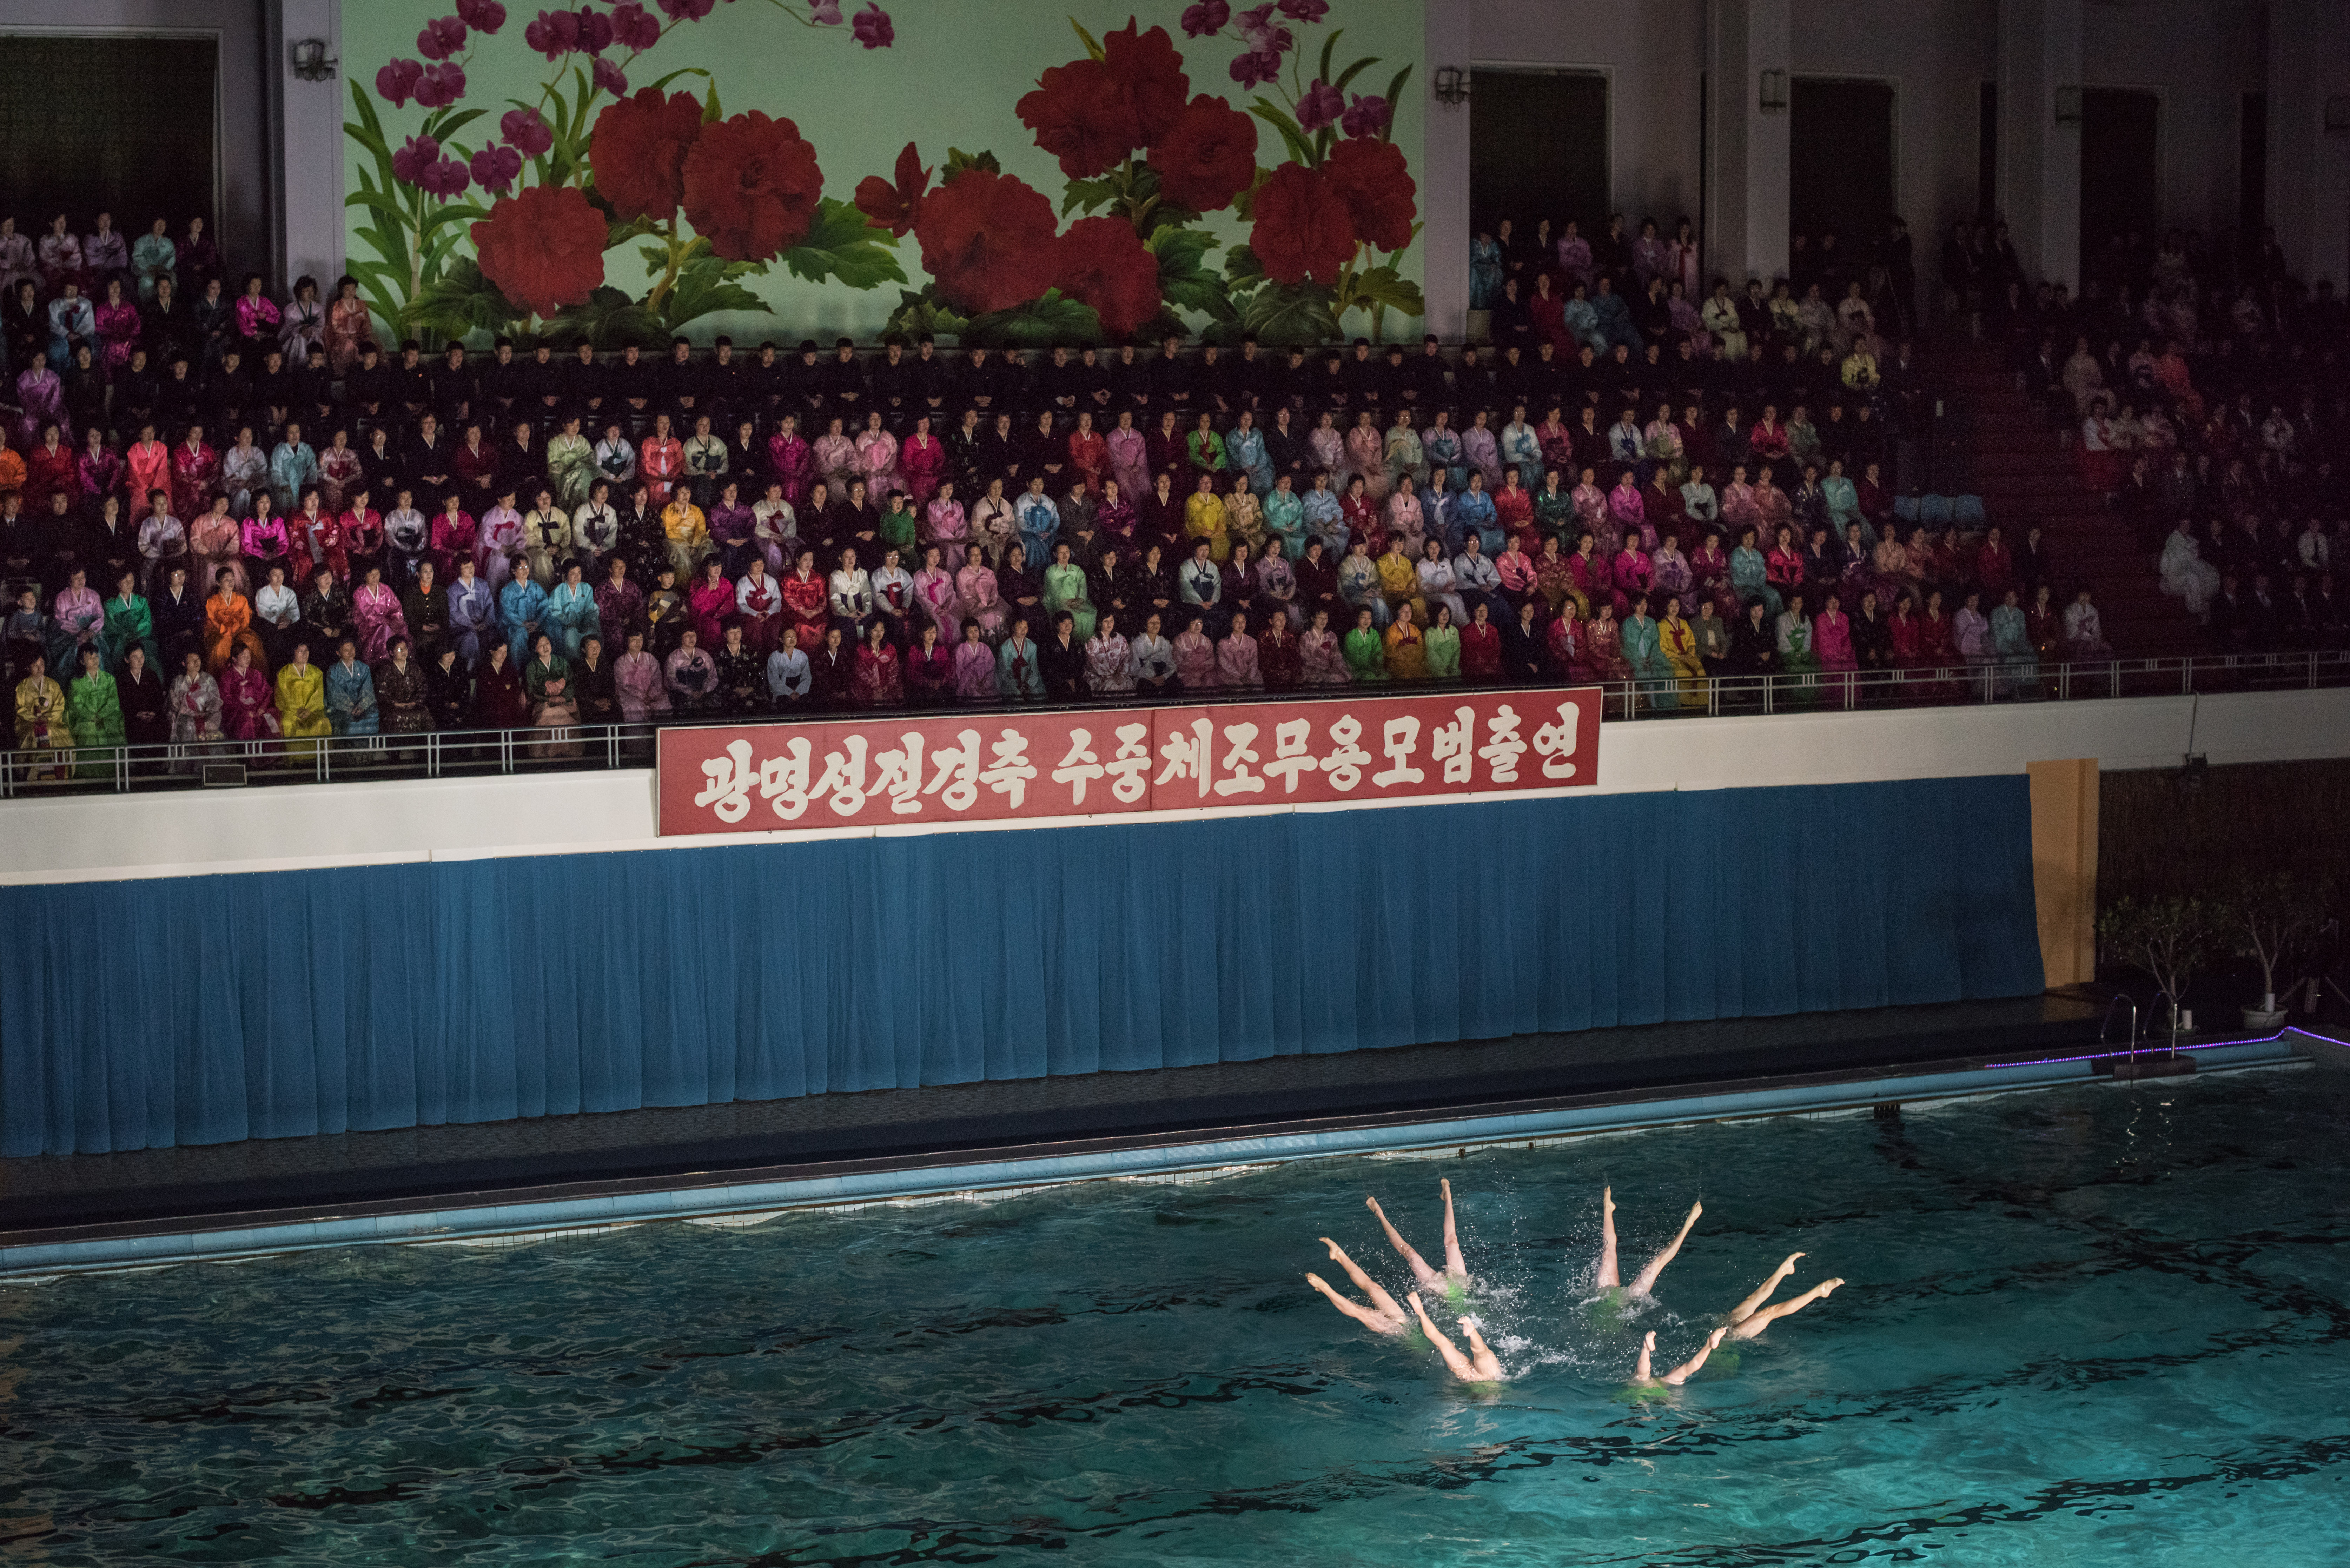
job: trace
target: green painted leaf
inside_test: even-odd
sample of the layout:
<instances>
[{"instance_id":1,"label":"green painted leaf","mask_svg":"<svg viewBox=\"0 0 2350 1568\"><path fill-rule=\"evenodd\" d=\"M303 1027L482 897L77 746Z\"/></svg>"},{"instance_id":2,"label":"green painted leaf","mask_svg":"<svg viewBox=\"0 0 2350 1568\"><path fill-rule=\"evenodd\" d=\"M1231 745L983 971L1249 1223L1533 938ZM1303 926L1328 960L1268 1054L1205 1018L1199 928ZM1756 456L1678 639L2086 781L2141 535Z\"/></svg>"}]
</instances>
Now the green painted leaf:
<instances>
[{"instance_id":1,"label":"green painted leaf","mask_svg":"<svg viewBox=\"0 0 2350 1568\"><path fill-rule=\"evenodd\" d=\"M1273 126L1281 135L1292 158L1296 161L1309 167L1313 165L1313 151L1295 121L1284 110L1261 96L1252 105L1251 113Z\"/></svg>"},{"instance_id":2,"label":"green painted leaf","mask_svg":"<svg viewBox=\"0 0 2350 1568\"><path fill-rule=\"evenodd\" d=\"M424 132L445 144L460 131L487 113L485 109L476 108L464 109L443 109L427 118Z\"/></svg>"},{"instance_id":3,"label":"green painted leaf","mask_svg":"<svg viewBox=\"0 0 2350 1568\"><path fill-rule=\"evenodd\" d=\"M1267 275L1261 260L1248 244L1236 244L1230 247L1225 254L1225 273L1228 287L1235 291L1265 280Z\"/></svg>"},{"instance_id":4,"label":"green painted leaf","mask_svg":"<svg viewBox=\"0 0 2350 1568\"><path fill-rule=\"evenodd\" d=\"M1328 288L1308 283L1291 285L1267 282L1249 297L1242 312L1245 329L1254 332L1262 343L1272 346L1315 346L1336 338L1341 334L1332 308L1333 296Z\"/></svg>"},{"instance_id":5,"label":"green painted leaf","mask_svg":"<svg viewBox=\"0 0 2350 1568\"><path fill-rule=\"evenodd\" d=\"M1203 231L1167 223L1157 229L1146 244L1159 261L1161 295L1170 307L1201 311L1221 320L1232 315L1233 308L1222 280L1203 263L1206 254L1216 247L1216 242Z\"/></svg>"},{"instance_id":6,"label":"green painted leaf","mask_svg":"<svg viewBox=\"0 0 2350 1568\"><path fill-rule=\"evenodd\" d=\"M1378 63L1376 57L1365 57L1354 62L1330 85L1341 91L1362 71Z\"/></svg>"},{"instance_id":7,"label":"green painted leaf","mask_svg":"<svg viewBox=\"0 0 2350 1568\"><path fill-rule=\"evenodd\" d=\"M972 319L959 337L964 346L1048 348L1055 344L1104 339L1100 318L1092 307L1061 296L1056 289L1049 289L1038 300L1006 310L989 313Z\"/></svg>"},{"instance_id":8,"label":"green painted leaf","mask_svg":"<svg viewBox=\"0 0 2350 1568\"><path fill-rule=\"evenodd\" d=\"M393 199L374 192L363 190L346 194L346 206L362 206L380 213L404 229L409 224L410 215L406 208Z\"/></svg>"},{"instance_id":9,"label":"green painted leaf","mask_svg":"<svg viewBox=\"0 0 2350 1568\"><path fill-rule=\"evenodd\" d=\"M1061 215L1066 216L1073 210L1080 210L1090 215L1103 205L1118 198L1119 191L1116 183L1108 179L1082 180L1073 179L1067 182L1065 198L1060 209Z\"/></svg>"},{"instance_id":10,"label":"green painted leaf","mask_svg":"<svg viewBox=\"0 0 2350 1568\"><path fill-rule=\"evenodd\" d=\"M927 283L921 291L900 290L900 304L889 320L886 329L915 339L926 332L935 337L960 337L968 328L968 319L937 301L931 286Z\"/></svg>"},{"instance_id":11,"label":"green painted leaf","mask_svg":"<svg viewBox=\"0 0 2350 1568\"><path fill-rule=\"evenodd\" d=\"M1424 298L1419 286L1401 276L1395 265L1381 265L1367 269L1357 275L1353 291L1353 306L1363 309L1374 305L1394 308L1414 317L1423 315L1425 307Z\"/></svg>"},{"instance_id":12,"label":"green painted leaf","mask_svg":"<svg viewBox=\"0 0 2350 1568\"><path fill-rule=\"evenodd\" d=\"M1073 15L1068 18L1071 26L1083 43L1091 59L1097 62L1105 61L1106 56L1103 47Z\"/></svg>"},{"instance_id":13,"label":"green painted leaf","mask_svg":"<svg viewBox=\"0 0 2350 1568\"><path fill-rule=\"evenodd\" d=\"M778 258L793 275L813 282L837 281L853 289L871 289L889 282L903 283L908 280L883 232L873 227L855 206L828 197L820 202L816 221L802 244L785 252Z\"/></svg>"},{"instance_id":14,"label":"green painted leaf","mask_svg":"<svg viewBox=\"0 0 2350 1568\"><path fill-rule=\"evenodd\" d=\"M645 348L664 348L672 336L657 314L619 289L607 286L597 289L585 305L567 308L546 322L541 335L564 344L585 335L599 350L618 349L631 341Z\"/></svg>"},{"instance_id":15,"label":"green painted leaf","mask_svg":"<svg viewBox=\"0 0 2350 1568\"><path fill-rule=\"evenodd\" d=\"M723 119L723 115L714 78L710 82L705 99L703 120L704 125L717 122Z\"/></svg>"},{"instance_id":16,"label":"green painted leaf","mask_svg":"<svg viewBox=\"0 0 2350 1568\"><path fill-rule=\"evenodd\" d=\"M658 226L648 219L640 216L624 224L614 223L608 234L607 249L616 248L634 239L658 233ZM609 210L591 188L587 192L591 203L606 213L609 223ZM665 265L666 254L665 249L661 253L661 265Z\"/></svg>"},{"instance_id":17,"label":"green painted leaf","mask_svg":"<svg viewBox=\"0 0 2350 1568\"><path fill-rule=\"evenodd\" d=\"M733 280L736 265L715 256L704 256L681 267L670 293L663 298L660 315L664 324L672 333L688 322L716 312L728 311L772 314L771 307L759 296Z\"/></svg>"},{"instance_id":18,"label":"green painted leaf","mask_svg":"<svg viewBox=\"0 0 2350 1568\"><path fill-rule=\"evenodd\" d=\"M941 177L941 183L943 184L966 169L976 168L997 173L1001 173L1001 164L993 152L985 150L974 155L951 147Z\"/></svg>"},{"instance_id":19,"label":"green painted leaf","mask_svg":"<svg viewBox=\"0 0 2350 1568\"><path fill-rule=\"evenodd\" d=\"M484 278L477 265L468 257L448 266L440 276L425 284L401 314L401 327L411 332L430 332L450 339L462 338L476 331L496 333L524 314Z\"/></svg>"},{"instance_id":20,"label":"green painted leaf","mask_svg":"<svg viewBox=\"0 0 2350 1568\"><path fill-rule=\"evenodd\" d=\"M1385 96L1390 110L1388 126L1381 132L1381 140L1391 140L1395 118L1399 109L1402 91L1414 67L1408 64L1398 72L1391 81Z\"/></svg>"},{"instance_id":21,"label":"green painted leaf","mask_svg":"<svg viewBox=\"0 0 2350 1568\"><path fill-rule=\"evenodd\" d=\"M1344 28L1336 28L1328 35L1320 55L1317 79L1328 81L1335 49L1339 37L1343 36Z\"/></svg>"},{"instance_id":22,"label":"green painted leaf","mask_svg":"<svg viewBox=\"0 0 2350 1568\"><path fill-rule=\"evenodd\" d=\"M1273 171L1259 164L1249 186L1237 196L1233 203L1234 212L1242 222L1253 222L1253 206L1254 196L1271 180Z\"/></svg>"}]
</instances>

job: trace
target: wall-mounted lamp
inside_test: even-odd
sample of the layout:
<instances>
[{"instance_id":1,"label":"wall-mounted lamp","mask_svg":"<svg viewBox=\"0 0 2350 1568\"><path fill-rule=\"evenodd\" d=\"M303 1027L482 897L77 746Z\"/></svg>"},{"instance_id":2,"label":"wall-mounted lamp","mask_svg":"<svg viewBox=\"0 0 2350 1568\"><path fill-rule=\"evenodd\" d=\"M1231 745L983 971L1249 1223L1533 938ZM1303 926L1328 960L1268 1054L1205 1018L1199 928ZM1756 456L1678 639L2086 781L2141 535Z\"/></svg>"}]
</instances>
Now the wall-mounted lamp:
<instances>
[{"instance_id":1,"label":"wall-mounted lamp","mask_svg":"<svg viewBox=\"0 0 2350 1568\"><path fill-rule=\"evenodd\" d=\"M2083 119L2083 88L2077 84L2057 85L2054 94L2054 119L2059 125L2079 125Z\"/></svg>"},{"instance_id":2,"label":"wall-mounted lamp","mask_svg":"<svg viewBox=\"0 0 2350 1568\"><path fill-rule=\"evenodd\" d=\"M1782 69L1765 69L1760 75L1760 109L1766 113L1785 112L1788 107L1788 73Z\"/></svg>"},{"instance_id":3,"label":"wall-mounted lamp","mask_svg":"<svg viewBox=\"0 0 2350 1568\"><path fill-rule=\"evenodd\" d=\"M1470 98L1471 88L1467 73L1455 65L1437 67L1432 78L1434 97L1439 103L1449 108L1457 108Z\"/></svg>"},{"instance_id":4,"label":"wall-mounted lamp","mask_svg":"<svg viewBox=\"0 0 2350 1568\"><path fill-rule=\"evenodd\" d=\"M2350 96L2338 95L2328 98L2325 104L2324 130L2329 134L2350 134Z\"/></svg>"},{"instance_id":5,"label":"wall-mounted lamp","mask_svg":"<svg viewBox=\"0 0 2350 1568\"><path fill-rule=\"evenodd\" d=\"M328 44L323 39L307 38L294 41L290 47L291 71L297 79L308 82L331 81L336 76L340 60L328 57Z\"/></svg>"}]
</instances>

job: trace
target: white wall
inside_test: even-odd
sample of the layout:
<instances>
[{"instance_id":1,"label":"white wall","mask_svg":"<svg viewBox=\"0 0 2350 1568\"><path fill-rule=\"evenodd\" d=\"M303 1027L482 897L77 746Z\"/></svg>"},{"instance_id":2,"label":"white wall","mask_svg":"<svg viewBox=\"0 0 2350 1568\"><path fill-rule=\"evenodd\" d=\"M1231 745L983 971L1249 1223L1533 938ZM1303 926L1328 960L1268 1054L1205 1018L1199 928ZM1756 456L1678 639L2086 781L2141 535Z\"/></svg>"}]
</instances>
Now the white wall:
<instances>
[{"instance_id":1,"label":"white wall","mask_svg":"<svg viewBox=\"0 0 2350 1568\"><path fill-rule=\"evenodd\" d=\"M8 0L0 6L0 33L46 31L81 33L212 33L219 45L219 133L222 192L217 236L230 266L269 271L272 254L271 128L262 108L265 87L261 0ZM147 228L147 216L116 213L118 227L134 235ZM36 232L41 223L18 213L20 233ZM336 222L341 221L338 192Z\"/></svg>"},{"instance_id":2,"label":"white wall","mask_svg":"<svg viewBox=\"0 0 2350 1568\"><path fill-rule=\"evenodd\" d=\"M281 221L275 237L274 264L287 290L303 275L317 278L322 298L330 298L343 267L345 215L342 125L349 88L340 70L323 82L296 79L291 68L290 46L296 39L325 39L329 60L340 58L341 0L267 0L272 112L281 154L275 170Z\"/></svg>"},{"instance_id":3,"label":"white wall","mask_svg":"<svg viewBox=\"0 0 2350 1568\"><path fill-rule=\"evenodd\" d=\"M634 770L504 778L250 788L161 795L0 802L0 885L302 868L307 867L618 851L876 835L877 829L678 839L657 838L653 774ZM2108 771L2176 766L2192 751L2216 764L2350 755L2350 691L2336 691L1615 723L1602 726L1599 793L1817 784L2019 774L2033 761L2095 757ZM1030 821L967 826L878 829L885 834L1020 830L1055 824ZM1113 824L1261 814L1272 807L1098 819Z\"/></svg>"}]
</instances>

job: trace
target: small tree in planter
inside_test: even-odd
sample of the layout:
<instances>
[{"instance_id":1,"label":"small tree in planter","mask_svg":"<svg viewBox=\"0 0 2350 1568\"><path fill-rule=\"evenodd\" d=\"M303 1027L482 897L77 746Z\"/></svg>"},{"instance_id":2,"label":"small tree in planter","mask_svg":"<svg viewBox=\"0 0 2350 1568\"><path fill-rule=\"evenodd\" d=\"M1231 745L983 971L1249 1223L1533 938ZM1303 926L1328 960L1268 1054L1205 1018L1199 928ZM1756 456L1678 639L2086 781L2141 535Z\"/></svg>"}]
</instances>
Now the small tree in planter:
<instances>
[{"instance_id":1,"label":"small tree in planter","mask_svg":"<svg viewBox=\"0 0 2350 1568\"><path fill-rule=\"evenodd\" d=\"M2182 896L2144 900L2125 897L2107 908L2098 920L2098 933L2105 950L2111 959L2148 974L2170 1001L2170 1023L2175 1034L2185 989L2209 961L2226 930L2215 908L2200 898Z\"/></svg>"},{"instance_id":2,"label":"small tree in planter","mask_svg":"<svg viewBox=\"0 0 2350 1568\"><path fill-rule=\"evenodd\" d=\"M2247 1027L2272 1027L2284 1017L2276 1002L2280 975L2288 992L2300 981L2303 966L2315 954L2316 945L2327 925L2332 889L2327 880L2297 878L2286 873L2249 874L2232 885L2223 905L2225 920L2241 950L2257 961L2263 974L2263 995L2259 1008L2244 1008Z\"/></svg>"}]
</instances>

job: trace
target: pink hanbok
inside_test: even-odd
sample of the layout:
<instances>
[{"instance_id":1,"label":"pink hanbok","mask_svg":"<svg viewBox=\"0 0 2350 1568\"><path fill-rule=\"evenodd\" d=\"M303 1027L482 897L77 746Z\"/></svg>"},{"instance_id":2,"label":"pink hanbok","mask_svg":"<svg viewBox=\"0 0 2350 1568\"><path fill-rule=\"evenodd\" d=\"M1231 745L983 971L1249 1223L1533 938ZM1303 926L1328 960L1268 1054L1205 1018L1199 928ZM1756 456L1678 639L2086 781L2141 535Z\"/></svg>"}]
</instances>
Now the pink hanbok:
<instances>
[{"instance_id":1,"label":"pink hanbok","mask_svg":"<svg viewBox=\"0 0 2350 1568\"><path fill-rule=\"evenodd\" d=\"M916 600L939 632L942 643L959 638L962 609L953 575L947 569L925 567L912 575Z\"/></svg>"},{"instance_id":2,"label":"pink hanbok","mask_svg":"<svg viewBox=\"0 0 2350 1568\"><path fill-rule=\"evenodd\" d=\"M867 481L868 498L878 504L898 486L899 441L888 431L868 430L857 438L857 473Z\"/></svg>"},{"instance_id":3,"label":"pink hanbok","mask_svg":"<svg viewBox=\"0 0 2350 1568\"><path fill-rule=\"evenodd\" d=\"M924 545L936 544L941 547L945 569L951 573L962 570L968 545L968 517L962 504L949 497L931 501L923 512L924 526L920 540Z\"/></svg>"},{"instance_id":4,"label":"pink hanbok","mask_svg":"<svg viewBox=\"0 0 2350 1568\"><path fill-rule=\"evenodd\" d=\"M409 636L399 595L388 586L380 583L360 587L352 598L353 627L359 644L360 658L371 665L388 658L392 641Z\"/></svg>"},{"instance_id":5,"label":"pink hanbok","mask_svg":"<svg viewBox=\"0 0 2350 1568\"><path fill-rule=\"evenodd\" d=\"M793 507L795 513L806 504L815 475L814 463L809 444L796 434L779 431L768 440L768 453L771 473L783 486L784 497Z\"/></svg>"},{"instance_id":6,"label":"pink hanbok","mask_svg":"<svg viewBox=\"0 0 2350 1568\"><path fill-rule=\"evenodd\" d=\"M964 641L955 647L953 658L953 683L957 697L967 701L992 701L1000 694L997 683L997 661L992 650L985 642Z\"/></svg>"},{"instance_id":7,"label":"pink hanbok","mask_svg":"<svg viewBox=\"0 0 2350 1568\"><path fill-rule=\"evenodd\" d=\"M1105 439L1109 474L1118 483L1122 496L1132 498L1150 493L1152 486L1146 436L1140 431L1126 426L1111 431Z\"/></svg>"},{"instance_id":8,"label":"pink hanbok","mask_svg":"<svg viewBox=\"0 0 2350 1568\"><path fill-rule=\"evenodd\" d=\"M934 436L919 433L909 436L899 446L897 461L899 476L915 508L925 507L946 476L949 462L943 444Z\"/></svg>"}]
</instances>

